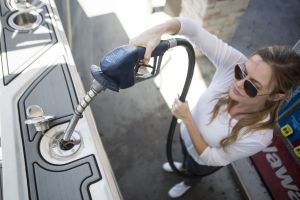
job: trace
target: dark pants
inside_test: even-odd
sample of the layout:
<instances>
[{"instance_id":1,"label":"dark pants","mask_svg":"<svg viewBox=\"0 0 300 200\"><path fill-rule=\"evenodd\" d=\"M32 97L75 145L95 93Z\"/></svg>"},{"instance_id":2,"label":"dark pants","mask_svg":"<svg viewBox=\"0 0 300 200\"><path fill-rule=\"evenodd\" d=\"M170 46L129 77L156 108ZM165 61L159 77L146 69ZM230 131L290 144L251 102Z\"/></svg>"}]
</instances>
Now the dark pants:
<instances>
[{"instance_id":1,"label":"dark pants","mask_svg":"<svg viewBox=\"0 0 300 200\"><path fill-rule=\"evenodd\" d=\"M181 137L180 136L180 140L182 149L183 157L184 155L183 162L183 167L188 175L195 175L194 177L190 178L185 178L184 181L185 185L192 186L193 186L201 181L202 177L204 177L213 173L222 168L222 166L215 166L199 165L189 154L187 150Z\"/></svg>"}]
</instances>

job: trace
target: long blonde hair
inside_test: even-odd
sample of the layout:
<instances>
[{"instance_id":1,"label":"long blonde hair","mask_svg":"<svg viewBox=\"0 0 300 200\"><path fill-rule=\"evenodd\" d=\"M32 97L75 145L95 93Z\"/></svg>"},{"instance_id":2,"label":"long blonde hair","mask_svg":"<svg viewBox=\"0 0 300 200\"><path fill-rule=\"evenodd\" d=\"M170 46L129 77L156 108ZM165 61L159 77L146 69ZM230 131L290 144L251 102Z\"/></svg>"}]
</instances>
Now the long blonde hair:
<instances>
[{"instance_id":1,"label":"long blonde hair","mask_svg":"<svg viewBox=\"0 0 300 200\"><path fill-rule=\"evenodd\" d=\"M273 46L258 50L252 55L258 55L267 63L271 66L273 71L272 80L276 80L276 85L273 94L280 92L281 93L288 94L294 86L299 84L300 80L300 56L295 51L288 47L284 46ZM261 111L253 113L249 113L247 117L239 120L236 124L232 129L231 133L225 138L220 141L220 145L224 148L237 140L242 128L245 128L245 132L243 134L263 129L273 129L275 128L278 116L277 115L279 107L283 100L277 101L266 101L264 108ZM211 113L211 122L215 119L223 105L227 105L227 112L231 109L234 104L234 102L228 94L219 98ZM267 120L263 120L269 116L271 117Z\"/></svg>"}]
</instances>

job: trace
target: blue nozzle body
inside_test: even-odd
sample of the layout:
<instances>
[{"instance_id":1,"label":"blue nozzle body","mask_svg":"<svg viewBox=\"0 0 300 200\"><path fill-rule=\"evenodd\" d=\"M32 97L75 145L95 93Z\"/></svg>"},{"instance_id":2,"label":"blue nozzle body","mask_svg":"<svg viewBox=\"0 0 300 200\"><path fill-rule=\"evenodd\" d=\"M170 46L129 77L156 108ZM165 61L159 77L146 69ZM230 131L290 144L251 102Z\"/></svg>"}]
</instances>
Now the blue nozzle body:
<instances>
[{"instance_id":1,"label":"blue nozzle body","mask_svg":"<svg viewBox=\"0 0 300 200\"><path fill-rule=\"evenodd\" d=\"M145 51L145 47L138 47L131 45L124 45L114 49L103 57L100 62L100 66L92 66L91 71L94 78L104 87L110 89L114 91L119 91L119 89L124 89L133 86L135 82L134 72L134 68L138 61L144 58ZM151 56L154 57L162 55L170 48L170 44L169 40L162 40L158 46L154 50Z\"/></svg>"}]
</instances>

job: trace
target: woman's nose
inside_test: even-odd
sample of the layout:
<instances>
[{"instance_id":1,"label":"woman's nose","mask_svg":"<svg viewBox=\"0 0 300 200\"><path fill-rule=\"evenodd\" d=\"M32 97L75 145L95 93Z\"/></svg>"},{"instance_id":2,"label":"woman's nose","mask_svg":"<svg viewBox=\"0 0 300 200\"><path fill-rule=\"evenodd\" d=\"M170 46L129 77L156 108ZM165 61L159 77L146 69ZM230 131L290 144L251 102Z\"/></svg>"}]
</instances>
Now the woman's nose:
<instances>
[{"instance_id":1,"label":"woman's nose","mask_svg":"<svg viewBox=\"0 0 300 200\"><path fill-rule=\"evenodd\" d=\"M236 83L237 87L243 89L244 89L244 79L240 79L242 80L237 80Z\"/></svg>"}]
</instances>

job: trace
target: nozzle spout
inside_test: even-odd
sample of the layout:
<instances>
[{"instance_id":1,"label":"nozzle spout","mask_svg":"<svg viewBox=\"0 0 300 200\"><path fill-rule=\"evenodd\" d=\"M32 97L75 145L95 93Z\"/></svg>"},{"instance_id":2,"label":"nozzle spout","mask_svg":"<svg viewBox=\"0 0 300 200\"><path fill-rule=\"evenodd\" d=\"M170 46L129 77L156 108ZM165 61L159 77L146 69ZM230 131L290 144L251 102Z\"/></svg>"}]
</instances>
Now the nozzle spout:
<instances>
[{"instance_id":1,"label":"nozzle spout","mask_svg":"<svg viewBox=\"0 0 300 200\"><path fill-rule=\"evenodd\" d=\"M97 82L98 81L93 80L93 82L91 88L84 97L81 101L77 106L75 110L72 118L67 128L64 133L64 135L62 139L62 142L68 142L70 139L79 120L82 116L82 114L86 107L89 105L96 95L105 89L102 85Z\"/></svg>"}]
</instances>

